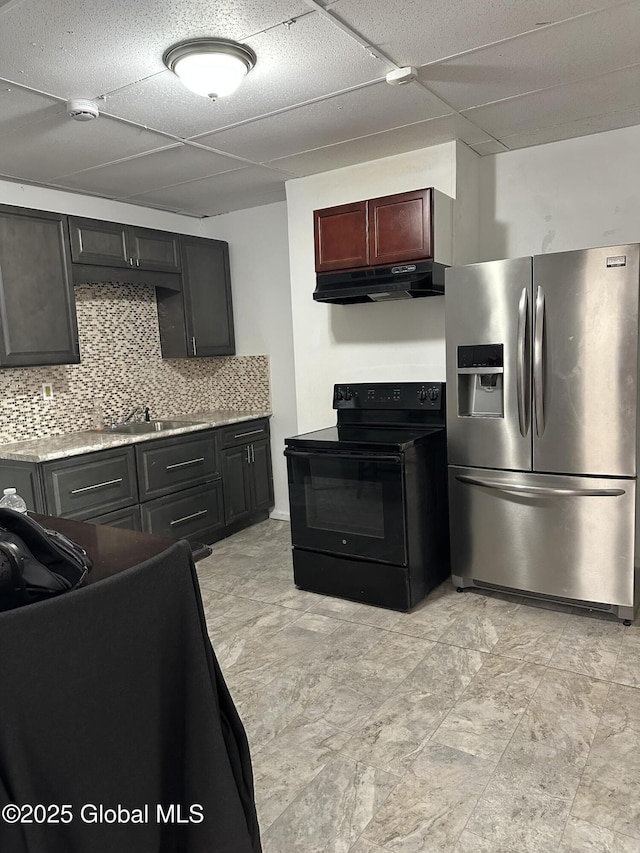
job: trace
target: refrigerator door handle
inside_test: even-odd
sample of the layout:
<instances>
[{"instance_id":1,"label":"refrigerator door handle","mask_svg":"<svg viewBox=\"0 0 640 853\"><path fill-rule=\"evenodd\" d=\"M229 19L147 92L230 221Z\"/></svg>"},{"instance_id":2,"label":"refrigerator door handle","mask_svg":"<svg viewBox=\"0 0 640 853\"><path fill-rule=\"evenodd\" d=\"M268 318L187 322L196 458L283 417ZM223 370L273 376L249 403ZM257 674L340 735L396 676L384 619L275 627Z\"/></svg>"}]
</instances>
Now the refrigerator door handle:
<instances>
[{"instance_id":1,"label":"refrigerator door handle","mask_svg":"<svg viewBox=\"0 0 640 853\"><path fill-rule=\"evenodd\" d=\"M534 349L533 358L533 373L535 408L536 433L539 437L545 432L544 395L544 377L543 346L545 311L545 296L542 287L538 286L536 293Z\"/></svg>"},{"instance_id":2,"label":"refrigerator door handle","mask_svg":"<svg viewBox=\"0 0 640 853\"><path fill-rule=\"evenodd\" d=\"M595 489L561 488L530 486L522 484L516 484L506 483L502 481L486 480L465 475L456 475L456 479L461 482L497 490L536 497L574 496L579 497L587 496L616 497L626 494L624 489Z\"/></svg>"},{"instance_id":3,"label":"refrigerator door handle","mask_svg":"<svg viewBox=\"0 0 640 853\"><path fill-rule=\"evenodd\" d=\"M526 366L527 339L528 327L528 288L523 288L519 302L518 311L517 346L517 395L519 426L521 435L525 438L528 434L530 417L528 396L527 391L528 385L525 374Z\"/></svg>"}]
</instances>

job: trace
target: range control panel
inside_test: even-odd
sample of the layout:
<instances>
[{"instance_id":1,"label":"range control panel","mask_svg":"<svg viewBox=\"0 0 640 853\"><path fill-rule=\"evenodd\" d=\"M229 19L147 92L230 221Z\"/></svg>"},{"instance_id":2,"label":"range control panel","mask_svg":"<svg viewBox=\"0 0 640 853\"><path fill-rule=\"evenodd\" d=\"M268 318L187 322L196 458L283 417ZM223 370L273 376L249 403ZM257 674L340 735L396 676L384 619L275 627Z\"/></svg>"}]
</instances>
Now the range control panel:
<instances>
[{"instance_id":1,"label":"range control panel","mask_svg":"<svg viewBox=\"0 0 640 853\"><path fill-rule=\"evenodd\" d=\"M368 384L364 383L350 384L338 384L334 386L333 409L377 409L418 410L423 409L440 410L444 404L444 393L445 383L439 382L430 382L418 383L409 382L405 383L382 383Z\"/></svg>"}]
</instances>

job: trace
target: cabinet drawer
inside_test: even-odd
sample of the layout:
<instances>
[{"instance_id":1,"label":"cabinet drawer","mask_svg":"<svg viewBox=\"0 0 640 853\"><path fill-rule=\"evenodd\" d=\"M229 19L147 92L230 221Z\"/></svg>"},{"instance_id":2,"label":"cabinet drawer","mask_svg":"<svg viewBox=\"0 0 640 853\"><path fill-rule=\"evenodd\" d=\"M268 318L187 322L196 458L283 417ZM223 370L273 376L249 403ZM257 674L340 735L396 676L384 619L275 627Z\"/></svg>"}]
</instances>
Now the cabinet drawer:
<instances>
[{"instance_id":1,"label":"cabinet drawer","mask_svg":"<svg viewBox=\"0 0 640 853\"><path fill-rule=\"evenodd\" d=\"M168 439L149 442L136 446L136 452L141 502L147 500L165 495L188 486L213 480L220 477L214 432L210 430L191 434L185 434Z\"/></svg>"},{"instance_id":2,"label":"cabinet drawer","mask_svg":"<svg viewBox=\"0 0 640 853\"><path fill-rule=\"evenodd\" d=\"M127 447L48 462L43 465L44 488L47 512L52 515L83 520L134 504L138 501L134 454L132 448Z\"/></svg>"},{"instance_id":3,"label":"cabinet drawer","mask_svg":"<svg viewBox=\"0 0 640 853\"><path fill-rule=\"evenodd\" d=\"M256 420L238 423L227 427L221 428L219 431L221 443L221 448L244 444L248 444L263 439L269 438L269 424L268 419Z\"/></svg>"},{"instance_id":4,"label":"cabinet drawer","mask_svg":"<svg viewBox=\"0 0 640 853\"><path fill-rule=\"evenodd\" d=\"M214 533L224 526L224 516L222 486L221 479L217 481L194 487L175 494L147 502L141 506L142 526L144 531L158 535L176 538L185 538L202 542L213 541L219 537Z\"/></svg>"},{"instance_id":5,"label":"cabinet drawer","mask_svg":"<svg viewBox=\"0 0 640 853\"><path fill-rule=\"evenodd\" d=\"M139 505L134 505L127 508L88 519L90 523L137 531L142 531L140 516Z\"/></svg>"}]
</instances>

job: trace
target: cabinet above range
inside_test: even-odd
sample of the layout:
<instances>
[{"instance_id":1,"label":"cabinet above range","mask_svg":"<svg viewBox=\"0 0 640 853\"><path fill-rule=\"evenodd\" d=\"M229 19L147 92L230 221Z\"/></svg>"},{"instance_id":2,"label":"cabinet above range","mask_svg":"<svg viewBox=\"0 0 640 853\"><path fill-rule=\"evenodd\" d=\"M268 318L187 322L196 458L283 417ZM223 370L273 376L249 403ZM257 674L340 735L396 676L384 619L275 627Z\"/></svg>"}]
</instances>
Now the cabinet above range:
<instances>
[{"instance_id":1,"label":"cabinet above range","mask_svg":"<svg viewBox=\"0 0 640 853\"><path fill-rule=\"evenodd\" d=\"M388 196L364 200L314 211L315 266L317 277L316 301L342 304L442 294L444 286L444 267L452 262L453 200L432 188L424 188Z\"/></svg>"}]
</instances>

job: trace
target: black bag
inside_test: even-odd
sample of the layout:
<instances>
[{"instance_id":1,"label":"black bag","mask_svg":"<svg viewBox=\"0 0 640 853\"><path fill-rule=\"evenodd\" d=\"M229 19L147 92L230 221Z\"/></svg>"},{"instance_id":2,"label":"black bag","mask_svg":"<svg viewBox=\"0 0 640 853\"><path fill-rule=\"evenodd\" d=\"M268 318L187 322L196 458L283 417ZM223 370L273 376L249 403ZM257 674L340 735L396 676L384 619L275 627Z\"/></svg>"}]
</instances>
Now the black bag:
<instances>
[{"instance_id":1,"label":"black bag","mask_svg":"<svg viewBox=\"0 0 640 853\"><path fill-rule=\"evenodd\" d=\"M89 571L92 567L92 562L80 545L58 532L44 527L27 515L11 509L0 507L0 610L7 610L33 602L49 598L84 585Z\"/></svg>"}]
</instances>

